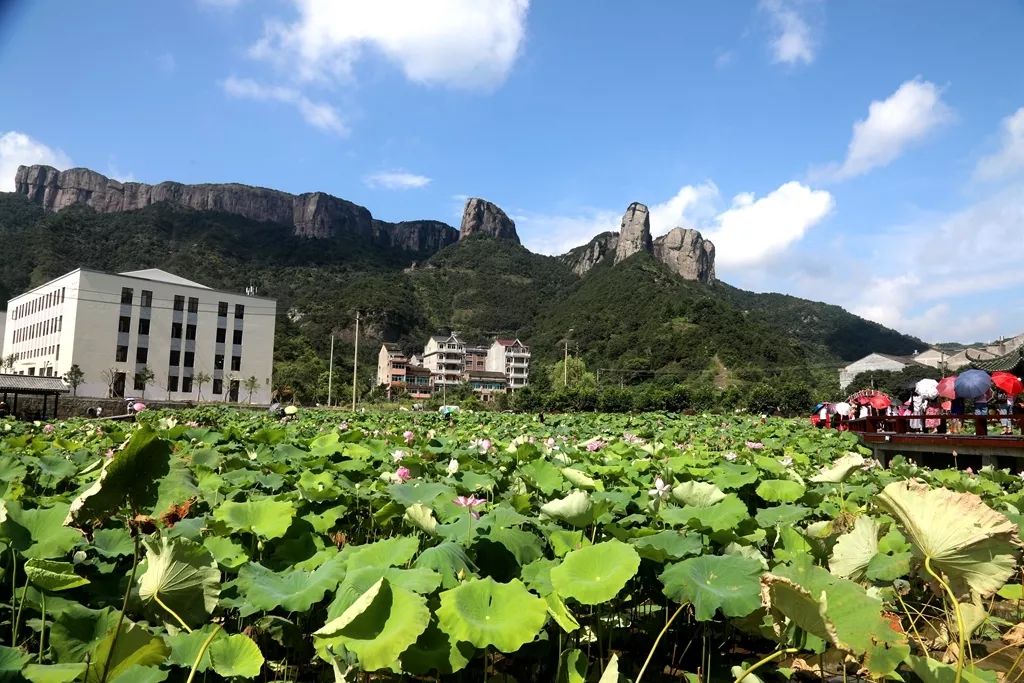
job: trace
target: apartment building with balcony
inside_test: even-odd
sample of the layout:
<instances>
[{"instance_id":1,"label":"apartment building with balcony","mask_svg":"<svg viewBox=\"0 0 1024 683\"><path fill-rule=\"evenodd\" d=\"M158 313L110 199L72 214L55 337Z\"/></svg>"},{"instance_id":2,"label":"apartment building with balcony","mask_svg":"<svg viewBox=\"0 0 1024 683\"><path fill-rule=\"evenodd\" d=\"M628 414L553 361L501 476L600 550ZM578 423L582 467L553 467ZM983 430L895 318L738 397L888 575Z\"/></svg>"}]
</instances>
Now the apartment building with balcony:
<instances>
[{"instance_id":1,"label":"apartment building with balcony","mask_svg":"<svg viewBox=\"0 0 1024 683\"><path fill-rule=\"evenodd\" d=\"M61 377L77 364L85 376L76 394L88 397L147 397L180 400L199 399L200 386L193 380L201 372L211 377L202 394L207 400L249 400L249 392L241 388L247 377L257 378L251 401L269 404L277 302L271 299L216 290L156 268L116 274L80 268L8 300L3 345L5 354L15 354L13 374ZM154 377L146 381L147 369Z\"/></svg>"},{"instance_id":2,"label":"apartment building with balcony","mask_svg":"<svg viewBox=\"0 0 1024 683\"><path fill-rule=\"evenodd\" d=\"M389 343L382 344L378 357L378 363L377 382L379 386L385 386L389 400L397 393L406 392L411 398L430 398L433 384L431 371L421 366L419 362L413 363L397 345Z\"/></svg>"},{"instance_id":3,"label":"apartment building with balcony","mask_svg":"<svg viewBox=\"0 0 1024 683\"><path fill-rule=\"evenodd\" d=\"M486 369L491 372L500 372L506 375L508 389L513 391L524 387L528 384L531 353L529 347L525 345L518 339L499 339L495 340L488 350L486 364Z\"/></svg>"},{"instance_id":4,"label":"apartment building with balcony","mask_svg":"<svg viewBox=\"0 0 1024 683\"><path fill-rule=\"evenodd\" d=\"M431 371L435 388L444 385L456 385L464 381L466 346L455 334L431 336L424 347L422 358L423 367Z\"/></svg>"}]
</instances>

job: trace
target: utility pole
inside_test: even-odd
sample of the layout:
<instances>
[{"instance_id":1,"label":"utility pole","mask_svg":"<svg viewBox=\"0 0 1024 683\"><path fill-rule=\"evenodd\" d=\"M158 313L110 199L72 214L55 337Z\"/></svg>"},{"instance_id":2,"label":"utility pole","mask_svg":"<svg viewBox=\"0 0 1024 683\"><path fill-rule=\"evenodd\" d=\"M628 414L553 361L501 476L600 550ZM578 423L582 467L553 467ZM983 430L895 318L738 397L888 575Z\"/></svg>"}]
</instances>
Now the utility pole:
<instances>
[{"instance_id":1,"label":"utility pole","mask_svg":"<svg viewBox=\"0 0 1024 683\"><path fill-rule=\"evenodd\" d=\"M567 336L565 342L565 348L563 366L563 386L567 388L568 352L568 348L570 339L573 332L573 328L569 328Z\"/></svg>"},{"instance_id":2,"label":"utility pole","mask_svg":"<svg viewBox=\"0 0 1024 683\"><path fill-rule=\"evenodd\" d=\"M357 378L358 356L359 332L360 314L357 310L356 321L354 353L353 370L352 395L352 409L354 412L356 408L357 390Z\"/></svg>"},{"instance_id":3,"label":"utility pole","mask_svg":"<svg viewBox=\"0 0 1024 683\"><path fill-rule=\"evenodd\" d=\"M327 402L327 406L330 407L332 402L332 391L333 369L334 341L333 329L331 335L329 370L328 393Z\"/></svg>"}]
</instances>

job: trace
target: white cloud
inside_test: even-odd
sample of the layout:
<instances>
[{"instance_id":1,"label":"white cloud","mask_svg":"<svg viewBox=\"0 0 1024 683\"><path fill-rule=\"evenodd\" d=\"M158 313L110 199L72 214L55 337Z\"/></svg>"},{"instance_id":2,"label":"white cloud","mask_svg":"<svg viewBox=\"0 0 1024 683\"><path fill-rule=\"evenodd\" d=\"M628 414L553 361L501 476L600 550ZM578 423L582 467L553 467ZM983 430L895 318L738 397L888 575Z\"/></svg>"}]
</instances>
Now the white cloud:
<instances>
[{"instance_id":1,"label":"white cloud","mask_svg":"<svg viewBox=\"0 0 1024 683\"><path fill-rule=\"evenodd\" d=\"M260 101L271 101L289 104L297 108L306 122L321 130L343 136L350 132L348 127L334 107L328 104L311 100L296 89L280 86L271 86L259 83L251 79L242 79L230 77L221 83L226 94L232 97Z\"/></svg>"},{"instance_id":2,"label":"white cloud","mask_svg":"<svg viewBox=\"0 0 1024 683\"><path fill-rule=\"evenodd\" d=\"M730 208L717 215L709 228L702 234L716 245L716 268L721 272L760 264L774 257L799 240L832 211L834 204L833 196L825 190L814 190L796 181L790 181L757 200L751 192L736 195Z\"/></svg>"},{"instance_id":3,"label":"white cloud","mask_svg":"<svg viewBox=\"0 0 1024 683\"><path fill-rule=\"evenodd\" d=\"M382 171L371 174L364 179L365 184L371 188L375 189L379 188L395 190L399 190L423 188L431 182L431 178L425 176L402 171Z\"/></svg>"},{"instance_id":4,"label":"white cloud","mask_svg":"<svg viewBox=\"0 0 1024 683\"><path fill-rule=\"evenodd\" d=\"M1010 176L1024 169L1024 106L1004 119L1001 126L1001 145L999 150L993 154L985 157L980 160L975 170L975 178L982 180L996 180Z\"/></svg>"},{"instance_id":5,"label":"white cloud","mask_svg":"<svg viewBox=\"0 0 1024 683\"><path fill-rule=\"evenodd\" d=\"M736 195L730 206L722 210L719 190L712 181L698 185L685 185L669 200L651 206L652 236L660 236L676 226L696 228L715 243L717 264L721 273L758 265L772 259L796 242L831 212L835 202L829 192L810 188L796 181L788 182L759 199L749 192ZM606 209L587 209L571 215L536 214L521 212L513 217L529 248L548 254L559 254L586 243L599 232L618 229L622 211Z\"/></svg>"},{"instance_id":6,"label":"white cloud","mask_svg":"<svg viewBox=\"0 0 1024 683\"><path fill-rule=\"evenodd\" d=\"M737 54L731 50L718 50L715 54L714 64L717 69L725 69L736 61Z\"/></svg>"},{"instance_id":7,"label":"white cloud","mask_svg":"<svg viewBox=\"0 0 1024 683\"><path fill-rule=\"evenodd\" d=\"M50 165L62 170L73 166L70 158L60 149L52 148L32 138L24 133L16 131L10 131L0 134L0 191L10 192L15 190L15 177L18 166L38 164Z\"/></svg>"},{"instance_id":8,"label":"white cloud","mask_svg":"<svg viewBox=\"0 0 1024 683\"><path fill-rule=\"evenodd\" d=\"M814 60L817 41L813 35L811 27L806 19L797 9L798 3L788 0L762 0L760 6L762 10L768 13L772 21L774 33L771 45L774 62L793 65L798 63L809 64Z\"/></svg>"},{"instance_id":9,"label":"white cloud","mask_svg":"<svg viewBox=\"0 0 1024 683\"><path fill-rule=\"evenodd\" d=\"M903 154L910 146L921 141L936 129L951 121L953 117L952 110L941 100L942 90L932 83L918 78L904 82L888 99L871 102L867 117L855 123L845 159L841 164L834 164L811 174L841 180L861 175L875 168L886 166Z\"/></svg>"},{"instance_id":10,"label":"white cloud","mask_svg":"<svg viewBox=\"0 0 1024 683\"><path fill-rule=\"evenodd\" d=\"M470 88L489 88L504 81L521 51L529 0L375 0L371 2L324 0L294 0L299 16L292 24L275 20L267 23L264 35L251 49L252 56L273 61L303 80L347 80L352 79L356 63L369 52L376 52L398 66L409 80L419 83Z\"/></svg>"}]
</instances>

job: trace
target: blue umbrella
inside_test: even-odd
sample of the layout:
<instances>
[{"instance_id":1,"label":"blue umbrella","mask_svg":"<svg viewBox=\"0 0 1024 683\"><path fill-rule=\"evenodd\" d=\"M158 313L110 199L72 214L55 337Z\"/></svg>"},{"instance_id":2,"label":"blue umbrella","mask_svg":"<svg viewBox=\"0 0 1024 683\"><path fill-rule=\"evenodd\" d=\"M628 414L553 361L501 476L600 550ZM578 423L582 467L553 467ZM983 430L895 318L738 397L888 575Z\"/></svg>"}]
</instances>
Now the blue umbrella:
<instances>
[{"instance_id":1,"label":"blue umbrella","mask_svg":"<svg viewBox=\"0 0 1024 683\"><path fill-rule=\"evenodd\" d=\"M991 387L992 383L991 377L987 372L976 369L971 369L960 374L955 381L955 392L957 397L972 399L980 398L988 392Z\"/></svg>"},{"instance_id":2,"label":"blue umbrella","mask_svg":"<svg viewBox=\"0 0 1024 683\"><path fill-rule=\"evenodd\" d=\"M819 402L821 403L816 404L812 410L810 414L814 414L820 411L823 406L824 408L827 404L823 402Z\"/></svg>"}]
</instances>

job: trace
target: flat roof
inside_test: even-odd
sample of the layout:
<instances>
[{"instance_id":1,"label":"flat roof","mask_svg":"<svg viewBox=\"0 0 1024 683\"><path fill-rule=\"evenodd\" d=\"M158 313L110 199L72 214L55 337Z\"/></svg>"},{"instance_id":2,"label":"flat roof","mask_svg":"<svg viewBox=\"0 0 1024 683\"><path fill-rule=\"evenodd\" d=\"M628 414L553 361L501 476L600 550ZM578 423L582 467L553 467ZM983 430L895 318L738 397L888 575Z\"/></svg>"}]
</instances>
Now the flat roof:
<instances>
[{"instance_id":1,"label":"flat roof","mask_svg":"<svg viewBox=\"0 0 1024 683\"><path fill-rule=\"evenodd\" d=\"M158 281L182 287L197 289L210 293L218 293L258 300L273 302L276 306L277 300L269 297L251 296L238 292L227 290L216 289L197 283L188 280L159 269L148 269L123 273L114 273L86 267L79 267L60 276L53 278L47 282L9 298L8 303L15 300L47 287L57 281L79 272L90 273L146 281ZM139 275L143 273L158 273L165 273L169 279L159 279L155 277Z\"/></svg>"}]
</instances>

